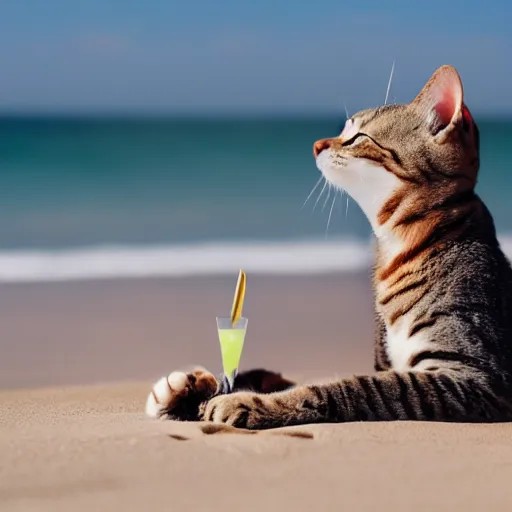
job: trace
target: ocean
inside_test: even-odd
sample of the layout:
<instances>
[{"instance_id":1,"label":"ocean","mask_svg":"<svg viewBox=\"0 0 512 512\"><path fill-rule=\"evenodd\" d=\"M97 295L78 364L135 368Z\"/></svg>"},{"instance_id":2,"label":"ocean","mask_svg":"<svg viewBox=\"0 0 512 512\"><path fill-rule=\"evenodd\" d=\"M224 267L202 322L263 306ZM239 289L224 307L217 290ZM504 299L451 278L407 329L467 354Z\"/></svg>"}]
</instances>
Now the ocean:
<instances>
[{"instance_id":1,"label":"ocean","mask_svg":"<svg viewBox=\"0 0 512 512\"><path fill-rule=\"evenodd\" d=\"M338 133L345 119L325 118L207 118L117 118L27 117L0 117L0 281L9 282L237 273L239 268L254 273L311 273L360 270L369 264L371 233L368 223L356 204L343 195L317 187L304 206L306 199L321 176L311 155L314 140ZM512 120L477 118L481 136L481 169L477 190L492 212L507 253L512 256Z\"/></svg>"}]
</instances>

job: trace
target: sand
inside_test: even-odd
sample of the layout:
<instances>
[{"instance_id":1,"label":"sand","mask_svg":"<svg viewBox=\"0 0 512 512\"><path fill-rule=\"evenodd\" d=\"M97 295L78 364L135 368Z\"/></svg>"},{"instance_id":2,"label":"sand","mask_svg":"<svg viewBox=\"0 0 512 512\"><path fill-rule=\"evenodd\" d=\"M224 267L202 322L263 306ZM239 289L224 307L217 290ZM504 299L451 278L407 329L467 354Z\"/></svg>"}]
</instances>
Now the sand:
<instances>
[{"instance_id":1,"label":"sand","mask_svg":"<svg viewBox=\"0 0 512 512\"><path fill-rule=\"evenodd\" d=\"M205 435L200 424L149 420L142 411L152 380L172 370L197 362L217 371L220 363L213 316L223 314L232 292L233 280L221 278L1 286L0 295L0 323L3 333L0 348L0 511L99 511L178 510L181 506L193 511L260 510L484 510L503 511L512 509L512 425L456 425L415 422L303 426L251 435L229 433ZM249 284L246 311L250 323L243 367L263 366L308 380L371 370L372 338L371 296L366 277L320 276L288 279L253 278ZM284 302L281 314L275 306ZM289 437L291 431L303 437Z\"/></svg>"}]
</instances>

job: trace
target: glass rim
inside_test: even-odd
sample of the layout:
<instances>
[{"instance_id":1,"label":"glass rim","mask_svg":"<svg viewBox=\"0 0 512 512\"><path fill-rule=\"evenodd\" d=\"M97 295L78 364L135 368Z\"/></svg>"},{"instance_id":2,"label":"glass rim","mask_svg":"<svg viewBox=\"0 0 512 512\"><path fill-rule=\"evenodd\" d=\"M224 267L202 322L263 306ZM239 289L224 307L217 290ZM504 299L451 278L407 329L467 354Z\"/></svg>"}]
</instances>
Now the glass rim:
<instances>
[{"instance_id":1,"label":"glass rim","mask_svg":"<svg viewBox=\"0 0 512 512\"><path fill-rule=\"evenodd\" d=\"M231 321L231 316L216 316L216 319L221 320L227 320ZM243 316L239 318L238 321L243 320L248 320L248 318Z\"/></svg>"},{"instance_id":2,"label":"glass rim","mask_svg":"<svg viewBox=\"0 0 512 512\"><path fill-rule=\"evenodd\" d=\"M217 327L220 329L231 329L242 328L246 329L248 324L248 317L240 317L234 325L232 325L230 316L221 316L223 317L216 316Z\"/></svg>"}]
</instances>

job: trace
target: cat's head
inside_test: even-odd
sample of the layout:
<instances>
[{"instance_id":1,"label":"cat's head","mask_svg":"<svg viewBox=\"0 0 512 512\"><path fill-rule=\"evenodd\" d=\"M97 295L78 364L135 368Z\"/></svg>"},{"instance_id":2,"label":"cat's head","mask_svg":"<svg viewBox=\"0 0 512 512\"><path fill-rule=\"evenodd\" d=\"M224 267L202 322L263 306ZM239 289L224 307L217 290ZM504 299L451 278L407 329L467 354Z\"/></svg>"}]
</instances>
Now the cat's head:
<instances>
[{"instance_id":1,"label":"cat's head","mask_svg":"<svg viewBox=\"0 0 512 512\"><path fill-rule=\"evenodd\" d=\"M479 166L479 138L478 129L469 111L464 103L462 82L456 70L450 66L442 66L435 72L415 99L407 105L387 105L359 112L348 119L342 132L337 136L315 142L313 150L317 165L327 180L334 185L346 191L362 208L376 233L399 210L422 209L430 203L446 201L449 197L474 188Z\"/></svg>"}]
</instances>

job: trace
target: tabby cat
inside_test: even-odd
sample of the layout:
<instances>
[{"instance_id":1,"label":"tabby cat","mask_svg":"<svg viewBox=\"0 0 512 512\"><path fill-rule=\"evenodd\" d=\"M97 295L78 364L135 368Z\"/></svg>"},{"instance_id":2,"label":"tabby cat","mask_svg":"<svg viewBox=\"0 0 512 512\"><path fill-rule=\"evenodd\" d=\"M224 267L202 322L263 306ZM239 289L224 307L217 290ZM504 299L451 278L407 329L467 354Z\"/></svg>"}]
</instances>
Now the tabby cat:
<instances>
[{"instance_id":1,"label":"tabby cat","mask_svg":"<svg viewBox=\"0 0 512 512\"><path fill-rule=\"evenodd\" d=\"M367 216L376 238L376 259L373 275L376 317L375 374L358 376L322 385L292 386L273 373L276 387L256 385L247 390L224 395L216 378L204 369L189 373L175 372L157 382L147 399L146 410L148 416L187 420L204 420L252 429L265 429L290 425L326 422L408 420L488 422L512 420L512 268L499 246L491 214L475 192L479 160L479 131L463 99L463 87L457 71L451 65L438 68L416 98L407 105L388 105L362 111L348 119L341 135L316 141L312 147L317 166L329 182L350 194ZM237 387L250 387L251 378Z\"/></svg>"}]
</instances>

